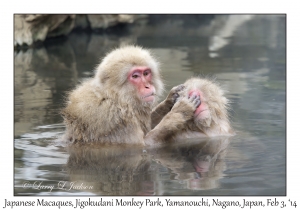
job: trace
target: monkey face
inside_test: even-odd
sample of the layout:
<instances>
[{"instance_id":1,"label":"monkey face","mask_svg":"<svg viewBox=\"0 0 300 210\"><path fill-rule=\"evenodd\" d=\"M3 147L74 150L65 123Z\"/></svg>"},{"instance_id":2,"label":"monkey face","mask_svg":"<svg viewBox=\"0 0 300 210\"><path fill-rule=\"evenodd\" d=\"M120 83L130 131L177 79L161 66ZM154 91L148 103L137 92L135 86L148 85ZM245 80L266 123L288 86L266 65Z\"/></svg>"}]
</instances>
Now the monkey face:
<instances>
[{"instance_id":1,"label":"monkey face","mask_svg":"<svg viewBox=\"0 0 300 210\"><path fill-rule=\"evenodd\" d=\"M150 102L150 103L154 102L155 98L155 88L152 83L152 72L150 68L145 66L135 66L129 71L128 76L128 80L135 88L138 96L142 101L143 102Z\"/></svg>"},{"instance_id":2,"label":"monkey face","mask_svg":"<svg viewBox=\"0 0 300 210\"><path fill-rule=\"evenodd\" d=\"M95 83L98 87L105 91L105 94L109 97L117 96L115 98L121 99L128 104L132 104L136 106L142 106L142 107L154 104L156 96L160 96L163 91L163 84L161 80L159 64L149 51L137 46L127 46L125 47L119 48L111 52L105 57L97 68Z\"/></svg>"},{"instance_id":3,"label":"monkey face","mask_svg":"<svg viewBox=\"0 0 300 210\"><path fill-rule=\"evenodd\" d=\"M207 104L206 100L203 93L200 89L192 88L188 90L188 93L189 97L196 95L200 97L200 100L201 102L198 108L195 110L194 115L194 119L204 119L209 117L209 108Z\"/></svg>"},{"instance_id":4,"label":"monkey face","mask_svg":"<svg viewBox=\"0 0 300 210\"><path fill-rule=\"evenodd\" d=\"M228 100L223 96L223 92L221 88L215 83L209 80L205 79L194 78L187 80L184 84L186 88L183 95L190 95L188 96L196 95L200 96L201 103L199 107L195 110L194 115L194 122L197 127L201 128L205 127L207 128L215 124L219 124L220 120L227 119L227 108Z\"/></svg>"}]
</instances>

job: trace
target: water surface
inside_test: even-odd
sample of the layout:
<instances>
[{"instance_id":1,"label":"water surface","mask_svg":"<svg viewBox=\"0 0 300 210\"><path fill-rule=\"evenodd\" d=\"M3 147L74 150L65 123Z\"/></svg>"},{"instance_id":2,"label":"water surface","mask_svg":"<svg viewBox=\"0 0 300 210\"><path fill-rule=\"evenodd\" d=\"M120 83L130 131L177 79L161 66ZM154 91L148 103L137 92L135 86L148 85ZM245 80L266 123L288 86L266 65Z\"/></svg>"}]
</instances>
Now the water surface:
<instances>
[{"instance_id":1,"label":"water surface","mask_svg":"<svg viewBox=\"0 0 300 210\"><path fill-rule=\"evenodd\" d=\"M187 15L165 16L157 15L131 25L118 27L99 33L74 32L68 38L49 40L41 48L15 52L14 131L14 165L15 195L286 195L286 41L285 33L286 21L285 16L265 15L231 15L203 16ZM229 138L207 138L184 141L180 144L157 149L148 150L132 147L80 147L66 148L59 140L65 129L59 111L62 107L65 94L77 85L80 81L93 75L93 70L107 51L119 46L132 43L141 45L152 50L162 64L162 73L166 88L165 96L172 87L182 83L192 76L202 76L215 78L226 91L226 95L231 101L231 120L237 135ZM43 186L54 186L54 189L41 189Z\"/></svg>"}]
</instances>

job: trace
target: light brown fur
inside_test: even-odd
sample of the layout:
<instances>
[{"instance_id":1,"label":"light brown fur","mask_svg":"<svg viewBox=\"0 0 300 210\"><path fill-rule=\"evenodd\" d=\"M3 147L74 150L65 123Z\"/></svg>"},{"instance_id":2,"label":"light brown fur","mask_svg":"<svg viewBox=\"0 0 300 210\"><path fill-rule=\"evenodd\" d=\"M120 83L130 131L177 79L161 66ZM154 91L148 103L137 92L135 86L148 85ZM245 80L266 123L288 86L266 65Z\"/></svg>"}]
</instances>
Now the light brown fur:
<instances>
[{"instance_id":1,"label":"light brown fur","mask_svg":"<svg viewBox=\"0 0 300 210\"><path fill-rule=\"evenodd\" d=\"M186 95L190 90L195 89L200 90L202 94L200 98L201 102L207 105L208 109L202 117L194 118L192 122L187 125L187 129L193 131L197 131L203 133L208 136L232 135L234 133L231 127L228 114L229 104L229 100L224 96L224 92L219 85L214 82L207 79L196 78L192 78L183 83L186 87L185 92L184 90L183 95Z\"/></svg>"},{"instance_id":2,"label":"light brown fur","mask_svg":"<svg viewBox=\"0 0 300 210\"><path fill-rule=\"evenodd\" d=\"M227 112L227 100L223 95L222 90L215 84L207 80L196 78L189 79L185 84L173 88L165 100L152 110L156 100L153 96L158 97L162 92L163 88L163 84L160 78L159 66L157 61L153 57L150 52L139 47L133 46L127 46L113 51L106 56L97 68L94 77L84 82L69 94L66 106L62 111L66 128L65 138L71 142L94 142L108 144L121 144L158 145L182 137L197 137L200 135L206 135L211 136L228 134L232 133L228 119ZM209 108L201 118L194 116L194 111L205 103ZM202 93L199 95L189 95L189 91L193 89L197 89ZM145 100L149 95L149 89L151 92L150 100ZM140 76L136 77L136 70ZM147 69L151 70L149 74Z\"/></svg>"},{"instance_id":3,"label":"light brown fur","mask_svg":"<svg viewBox=\"0 0 300 210\"><path fill-rule=\"evenodd\" d=\"M153 103L142 102L136 92L135 88L127 82L127 74L133 66L148 66L152 71L152 84L156 90L156 96L161 95L163 88L163 83L161 82L158 62L155 59L148 51L136 46L129 46L117 49L108 54L97 68L95 77L81 84L69 94L66 107L62 112L66 126L66 138L72 142L95 142L113 144L127 143L138 144L144 144L144 136L151 130L151 120L150 116Z\"/></svg>"},{"instance_id":4,"label":"light brown fur","mask_svg":"<svg viewBox=\"0 0 300 210\"><path fill-rule=\"evenodd\" d=\"M228 99L224 95L223 90L215 83L207 79L195 78L191 78L182 85L173 88L167 98L167 99L160 103L152 113L152 117L156 120L151 125L155 128L147 134L146 139L150 139L145 144L151 145L156 144L160 144L164 142L169 142L185 138L192 138L208 136L211 137L215 136L230 135L234 134L230 124L228 115L229 103ZM196 90L200 91L200 97L201 105L207 107L207 110L197 117L192 114L195 110L195 106L191 103L188 103L189 91ZM172 111L167 112L168 109ZM162 141L163 136L165 136Z\"/></svg>"}]
</instances>

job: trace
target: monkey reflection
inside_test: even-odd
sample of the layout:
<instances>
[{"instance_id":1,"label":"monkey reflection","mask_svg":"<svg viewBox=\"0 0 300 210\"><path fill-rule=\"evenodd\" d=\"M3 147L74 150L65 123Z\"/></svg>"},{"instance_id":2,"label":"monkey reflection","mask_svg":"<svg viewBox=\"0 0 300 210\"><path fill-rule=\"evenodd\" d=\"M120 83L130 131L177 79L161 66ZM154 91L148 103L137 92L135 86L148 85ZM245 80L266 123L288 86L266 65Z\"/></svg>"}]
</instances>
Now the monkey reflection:
<instances>
[{"instance_id":1,"label":"monkey reflection","mask_svg":"<svg viewBox=\"0 0 300 210\"><path fill-rule=\"evenodd\" d=\"M183 144L180 146L176 146L176 144L162 148L164 150L158 149L155 158L156 161L170 169L172 173L176 174L174 179L186 181L186 188L191 189L212 189L218 187L219 179L222 178L223 172L225 168L224 158L226 157L226 151L229 144L229 137L216 137L209 139L199 141L199 139L194 139L193 143L189 144Z\"/></svg>"},{"instance_id":2,"label":"monkey reflection","mask_svg":"<svg viewBox=\"0 0 300 210\"><path fill-rule=\"evenodd\" d=\"M88 145L69 145L68 150L70 155L66 167L72 181L83 181L93 186L93 191L94 191L102 195L133 195L140 191L142 191L143 187L148 185L149 180L147 172L151 163L149 156L144 154L140 148L131 147Z\"/></svg>"},{"instance_id":3,"label":"monkey reflection","mask_svg":"<svg viewBox=\"0 0 300 210\"><path fill-rule=\"evenodd\" d=\"M193 141L189 144L177 145L175 144L169 147L151 148L145 152L137 147L100 146L102 147L87 145L81 146L73 145L69 147L69 151L70 155L66 167L70 175L71 181L81 181L93 186L92 191L97 194L104 195L158 195L161 189L157 189L157 183L161 179L157 176L160 166L165 167L171 170L169 176L171 180L184 181L186 189L211 189L217 187L225 166L224 159L229 138L225 138L216 138L200 141Z\"/></svg>"}]
</instances>

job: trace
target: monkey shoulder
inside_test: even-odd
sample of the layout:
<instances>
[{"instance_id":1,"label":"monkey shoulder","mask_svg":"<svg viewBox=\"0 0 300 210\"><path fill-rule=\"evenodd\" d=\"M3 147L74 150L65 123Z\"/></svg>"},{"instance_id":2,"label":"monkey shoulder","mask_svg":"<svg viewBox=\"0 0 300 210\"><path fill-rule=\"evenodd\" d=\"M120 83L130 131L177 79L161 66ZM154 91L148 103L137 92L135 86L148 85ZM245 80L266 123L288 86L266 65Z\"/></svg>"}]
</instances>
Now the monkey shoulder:
<instances>
[{"instance_id":1,"label":"monkey shoulder","mask_svg":"<svg viewBox=\"0 0 300 210\"><path fill-rule=\"evenodd\" d=\"M66 108L62 111L66 124L72 124L72 127L79 128L81 131L84 130L88 133L92 132L96 138L102 136L111 136L108 134L116 133L120 133L122 130L126 133L125 131L134 133L139 126L139 122L134 113L131 109L129 105L124 103L120 103L115 99L108 96L99 88L94 88L92 81L87 81L79 86L70 93L68 99Z\"/></svg>"}]
</instances>

